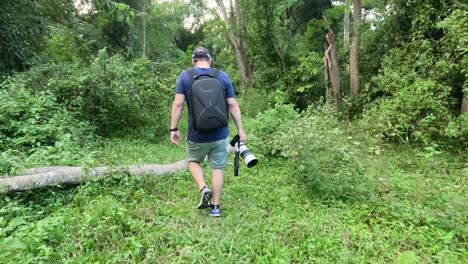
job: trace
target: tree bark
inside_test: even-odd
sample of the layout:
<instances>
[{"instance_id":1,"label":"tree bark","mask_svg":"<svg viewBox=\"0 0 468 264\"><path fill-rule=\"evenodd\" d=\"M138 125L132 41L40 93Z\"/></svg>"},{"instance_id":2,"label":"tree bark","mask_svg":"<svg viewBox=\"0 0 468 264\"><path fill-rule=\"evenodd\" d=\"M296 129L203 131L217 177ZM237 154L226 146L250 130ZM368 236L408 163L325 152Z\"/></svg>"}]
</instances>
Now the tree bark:
<instances>
[{"instance_id":1,"label":"tree bark","mask_svg":"<svg viewBox=\"0 0 468 264\"><path fill-rule=\"evenodd\" d=\"M126 166L112 167L99 167L87 169L80 167L44 167L27 170L24 175L0 179L0 193L7 193L19 191L30 190L48 186L68 184L78 184L86 180L102 177L111 172L126 172L132 175L137 175L146 174L154 176L158 176L166 174L173 174L181 171L187 168L187 160L182 160L177 162L165 165L149 164L137 165L125 167Z\"/></svg>"},{"instance_id":2,"label":"tree bark","mask_svg":"<svg viewBox=\"0 0 468 264\"><path fill-rule=\"evenodd\" d=\"M325 54L323 60L325 65L327 85L327 100L329 104L333 97L333 102L339 110L341 106L340 78L339 75L339 67L336 53L336 49L334 43L334 33L329 26L329 31L326 35L326 39L324 47L325 47ZM331 88L328 88L329 84L328 83L328 79L331 86Z\"/></svg>"},{"instance_id":3,"label":"tree bark","mask_svg":"<svg viewBox=\"0 0 468 264\"><path fill-rule=\"evenodd\" d=\"M219 7L221 11L222 19L225 24L229 38L234 48L235 54L236 62L239 68L240 89L242 98L245 95L246 89L252 87L253 81L253 77L252 68L247 56L244 39L244 28L242 16L241 8L239 0L235 0L234 7L236 18L237 28L238 34L236 35L233 28L232 24L223 1L221 0L216 0L216 2Z\"/></svg>"},{"instance_id":4,"label":"tree bark","mask_svg":"<svg viewBox=\"0 0 468 264\"><path fill-rule=\"evenodd\" d=\"M344 18L344 42L343 40L344 45L344 49L347 55L349 51L350 41L350 10L351 6L350 4L351 0L345 0L344 5L345 5ZM344 64L346 75L349 76L349 72L350 70L348 61L345 61Z\"/></svg>"},{"instance_id":5,"label":"tree bark","mask_svg":"<svg viewBox=\"0 0 468 264\"><path fill-rule=\"evenodd\" d=\"M349 4L351 0L345 0L344 6L345 4L344 19L344 49L347 51L349 49L350 39L349 35L350 25L350 18L349 16L350 4Z\"/></svg>"},{"instance_id":6,"label":"tree bark","mask_svg":"<svg viewBox=\"0 0 468 264\"><path fill-rule=\"evenodd\" d=\"M143 5L143 9L141 19L142 17L142 32L143 36L142 45L142 58L145 58L146 56L146 4L144 1Z\"/></svg>"},{"instance_id":7,"label":"tree bark","mask_svg":"<svg viewBox=\"0 0 468 264\"><path fill-rule=\"evenodd\" d=\"M461 109L461 114L463 114L468 113L468 91L465 91L463 94L462 104Z\"/></svg>"},{"instance_id":8,"label":"tree bark","mask_svg":"<svg viewBox=\"0 0 468 264\"><path fill-rule=\"evenodd\" d=\"M359 58L360 36L361 9L361 0L353 0L353 26L352 41L350 55L350 78L351 94L354 96L358 94L359 90Z\"/></svg>"}]
</instances>

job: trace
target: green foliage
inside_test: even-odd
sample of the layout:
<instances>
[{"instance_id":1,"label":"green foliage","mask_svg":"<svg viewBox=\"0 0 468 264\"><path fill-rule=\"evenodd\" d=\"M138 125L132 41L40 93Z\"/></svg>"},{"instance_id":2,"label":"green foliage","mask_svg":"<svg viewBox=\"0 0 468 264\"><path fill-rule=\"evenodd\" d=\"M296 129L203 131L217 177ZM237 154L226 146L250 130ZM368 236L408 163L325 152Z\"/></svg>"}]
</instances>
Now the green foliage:
<instances>
[{"instance_id":1,"label":"green foliage","mask_svg":"<svg viewBox=\"0 0 468 264\"><path fill-rule=\"evenodd\" d=\"M59 26L51 27L45 39L46 43L46 47L41 55L40 60L36 65L51 63L74 62L78 62L88 64L94 59L99 50L103 49L107 46L105 35L93 25L86 23L75 24L73 28Z\"/></svg>"},{"instance_id":2,"label":"green foliage","mask_svg":"<svg viewBox=\"0 0 468 264\"><path fill-rule=\"evenodd\" d=\"M323 60L321 55L316 52L311 52L305 56L299 58L299 64L292 67L289 75L291 79L291 82L296 91L290 91L290 96L293 102L301 108L305 109L314 102L320 101L320 99L325 97L325 82L323 78Z\"/></svg>"},{"instance_id":3,"label":"green foliage","mask_svg":"<svg viewBox=\"0 0 468 264\"><path fill-rule=\"evenodd\" d=\"M93 144L96 135L122 135L128 133L139 133L153 139L166 132L170 103L173 97L173 88L178 69L173 64L161 63L154 63L144 59L127 61L121 56L107 57L106 51L102 50L97 58L89 65L76 62L36 66L29 71L15 76L2 83L0 87L1 98L0 131L0 147L2 154L0 158L0 174L13 173L25 166L38 166L63 164L68 165L80 162L93 163L94 152L85 150Z\"/></svg>"},{"instance_id":4,"label":"green foliage","mask_svg":"<svg viewBox=\"0 0 468 264\"><path fill-rule=\"evenodd\" d=\"M300 175L304 177L305 181L312 191L325 197L335 199L349 199L354 200L369 199L375 190L371 180L365 175L361 164L356 156L360 144L359 140L348 135L346 127L339 121L334 112L324 108L322 111L315 112L310 110L299 118L290 121L288 125L284 126L272 136L273 140L272 144L277 146L280 150L281 156L288 158L298 170Z\"/></svg>"},{"instance_id":5,"label":"green foliage","mask_svg":"<svg viewBox=\"0 0 468 264\"><path fill-rule=\"evenodd\" d=\"M385 73L376 79L377 85L385 94L391 94L392 96L382 98L375 102L373 107L369 107L364 113L364 117L362 122L372 133L380 135L387 139L403 142L428 142L432 139L444 139L445 134L444 130L447 124L452 119L446 102L448 101L450 88L439 85L433 81L421 79L415 75L411 76L409 73L395 72L390 71ZM459 131L458 136L459 140L465 137L463 131Z\"/></svg>"},{"instance_id":6,"label":"green foliage","mask_svg":"<svg viewBox=\"0 0 468 264\"><path fill-rule=\"evenodd\" d=\"M210 218L206 210L194 209L199 194L187 172L167 177L130 176L126 174L116 174L75 187L46 188L39 190L0 197L0 255L5 263L40 262L48 263L59 262L107 263L134 262L223 262L300 263L410 263L414 262L433 263L437 262L466 263L466 187L464 183L463 158L440 153L427 157L417 154L426 154L426 150L404 149L387 149L360 140L361 151L355 153L376 186L370 199L358 202L342 199L326 199L308 189L290 163L281 159L259 163L253 170L242 167L239 178L226 173L221 219ZM113 147L105 149L106 157L117 156L115 163L126 164L139 160L160 163L174 154L184 156L184 148L171 146L168 140L163 144L153 144L145 140L126 139L112 142ZM325 127L335 127L333 118L319 122ZM127 160L122 153L128 153L131 159ZM335 155L324 150L323 155ZM159 149L168 150L174 150L155 153ZM150 160L153 151L156 160ZM233 171L231 163L227 171ZM331 131L323 130L324 135Z\"/></svg>"},{"instance_id":7,"label":"green foliage","mask_svg":"<svg viewBox=\"0 0 468 264\"><path fill-rule=\"evenodd\" d=\"M262 89L251 89L253 90L248 90L244 98L238 99L238 100L243 117L245 115L251 117L256 117L260 113L272 108L277 102L283 102L286 100L283 98L279 98L282 92L278 92L269 93Z\"/></svg>"},{"instance_id":8,"label":"green foliage","mask_svg":"<svg viewBox=\"0 0 468 264\"><path fill-rule=\"evenodd\" d=\"M250 129L253 133L249 140L249 147L256 153L266 156L276 156L278 151L281 147L275 137L275 132L284 128L292 125L294 120L295 120L299 117L299 113L295 111L292 105L277 104L274 108L269 109L266 111L258 114Z\"/></svg>"},{"instance_id":9,"label":"green foliage","mask_svg":"<svg viewBox=\"0 0 468 264\"><path fill-rule=\"evenodd\" d=\"M182 56L185 50L179 50L176 44L176 33L183 29L185 24L184 19L190 14L189 10L190 6L183 4L179 1L168 2L159 4L153 3L151 7L148 11L150 12L147 18L147 40L148 44L147 49L147 53L149 58L154 60L173 61L180 56Z\"/></svg>"},{"instance_id":10,"label":"green foliage","mask_svg":"<svg viewBox=\"0 0 468 264\"><path fill-rule=\"evenodd\" d=\"M115 56L108 58L105 50L102 50L93 63L89 66L76 63L38 66L29 72L16 78L27 80L24 85L34 91L49 91L57 97L57 102L73 113L80 119L92 123L100 134L113 134L145 127L151 127L156 135L165 131L169 105L172 99L174 80L177 68L173 64L153 63L144 59L127 61L121 56Z\"/></svg>"},{"instance_id":11,"label":"green foliage","mask_svg":"<svg viewBox=\"0 0 468 264\"><path fill-rule=\"evenodd\" d=\"M43 19L39 14L36 1L18 0L20 1L1 1L0 6L0 37L0 82L2 77L11 71L18 70L24 70L32 60L37 51L40 50L42 42L41 36L45 30Z\"/></svg>"},{"instance_id":12,"label":"green foliage","mask_svg":"<svg viewBox=\"0 0 468 264\"><path fill-rule=\"evenodd\" d=\"M107 36L108 42L112 48L120 51L124 50L128 47L129 41L129 34L130 26L135 16L134 12L127 4L104 0L93 0L91 1L95 8L96 12L96 20L98 24L102 29L103 33Z\"/></svg>"},{"instance_id":13,"label":"green foliage","mask_svg":"<svg viewBox=\"0 0 468 264\"><path fill-rule=\"evenodd\" d=\"M292 103L304 110L313 100L317 100L320 90L315 87L324 87L316 73L322 68L323 63L316 58L322 57L316 52L322 52L323 48L323 23L314 29L321 32L315 35L311 33L310 21L315 21L322 18L324 11L332 4L328 1L317 0L319 1L261 1L255 4L251 3L245 3L249 8L244 8L247 28L247 42L251 60L254 65L255 89L264 89L268 92L279 91L287 93L287 103ZM299 72L308 74L298 76ZM309 89L312 85L315 89Z\"/></svg>"},{"instance_id":14,"label":"green foliage","mask_svg":"<svg viewBox=\"0 0 468 264\"><path fill-rule=\"evenodd\" d=\"M359 115L364 108L362 125L374 134L386 140L404 142L419 142L427 145L436 144L447 147L466 148L467 129L465 124L466 118L459 115L463 91L466 84L466 68L468 64L464 48L468 40L464 25L466 21L465 6L458 1L421 1L426 4L407 3L403 1L393 1L389 7L394 13L385 13L385 19L375 23L375 32L370 28L365 31L364 46L362 60L364 80L370 80L360 96L352 100L348 110L351 116Z\"/></svg>"},{"instance_id":15,"label":"green foliage","mask_svg":"<svg viewBox=\"0 0 468 264\"><path fill-rule=\"evenodd\" d=\"M198 195L186 173L158 178L117 174L76 187L51 188L0 197L0 259L13 263L98 262L154 262L355 263L466 263L466 219L466 139L468 135L468 115L459 115L462 92L466 90L467 65L466 4L462 1L363 0L363 6L377 12L377 20L363 21L361 55L362 94L349 101L344 117L364 117L355 123L343 123L331 109L312 110L299 114L294 107L305 109L320 102L325 90L322 69L323 36L327 28L324 15L335 33L335 42L343 72L348 53L341 49L343 6L332 7L329 0L241 1L246 29L246 45L254 70L255 86L241 103L249 139L248 146L261 162L253 169L241 168L240 178L227 175L223 199L223 224L192 207ZM186 65L193 45L204 45L212 51L215 66L224 70L238 83L234 54L223 24L218 18L199 25L196 34L182 28L188 13L201 17L210 12L197 0L188 5L178 1L90 0L92 12L82 14L73 9L73 1L40 0L32 2L4 0L0 22L0 46L5 47L0 64L0 72L25 69L38 51L42 62L29 71L12 77L0 86L0 174L13 173L24 167L51 165L126 165L140 163L166 163L184 158L184 149L164 144L154 144L158 134L165 135L175 79L182 65ZM393 142L423 143L423 148L413 145L377 145L373 136ZM98 133L111 138L99 138L100 146L90 144ZM115 134L134 134L140 138L114 138ZM445 150L445 145L459 151L456 156ZM142 55L150 59L128 60ZM144 41L143 23L147 27ZM346 81L341 82L346 93Z\"/></svg>"},{"instance_id":16,"label":"green foliage","mask_svg":"<svg viewBox=\"0 0 468 264\"><path fill-rule=\"evenodd\" d=\"M58 104L54 95L49 92L30 92L25 87L25 83L19 80L10 79L4 82L0 91L0 150L2 154L0 158L0 174L7 173L21 164L21 159L27 154L29 164L54 162L73 163L82 158L79 149L93 141L94 127L87 122L78 120L68 111Z\"/></svg>"}]
</instances>

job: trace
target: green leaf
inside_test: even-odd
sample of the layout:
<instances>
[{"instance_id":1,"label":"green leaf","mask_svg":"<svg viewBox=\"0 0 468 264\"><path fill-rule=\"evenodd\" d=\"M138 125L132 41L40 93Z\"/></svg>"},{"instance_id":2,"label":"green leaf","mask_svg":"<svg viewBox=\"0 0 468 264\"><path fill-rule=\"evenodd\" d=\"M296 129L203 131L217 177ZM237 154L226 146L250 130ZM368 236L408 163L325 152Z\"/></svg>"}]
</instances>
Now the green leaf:
<instances>
[{"instance_id":1,"label":"green leaf","mask_svg":"<svg viewBox=\"0 0 468 264\"><path fill-rule=\"evenodd\" d=\"M21 240L17 238L7 237L7 238L3 240L3 241L0 245L1 248L6 251L11 251L19 249L24 249L26 248L25 244L21 242Z\"/></svg>"},{"instance_id":2,"label":"green leaf","mask_svg":"<svg viewBox=\"0 0 468 264\"><path fill-rule=\"evenodd\" d=\"M116 20L119 22L124 22L125 18L124 15L123 15L119 13L117 16Z\"/></svg>"},{"instance_id":3,"label":"green leaf","mask_svg":"<svg viewBox=\"0 0 468 264\"><path fill-rule=\"evenodd\" d=\"M5 229L6 232L14 230L17 227L26 223L26 222L23 218L19 217L16 217L10 221L8 225Z\"/></svg>"},{"instance_id":4,"label":"green leaf","mask_svg":"<svg viewBox=\"0 0 468 264\"><path fill-rule=\"evenodd\" d=\"M414 264L419 262L419 260L415 252L411 251L407 251L400 255L397 262L399 264Z\"/></svg>"}]
</instances>

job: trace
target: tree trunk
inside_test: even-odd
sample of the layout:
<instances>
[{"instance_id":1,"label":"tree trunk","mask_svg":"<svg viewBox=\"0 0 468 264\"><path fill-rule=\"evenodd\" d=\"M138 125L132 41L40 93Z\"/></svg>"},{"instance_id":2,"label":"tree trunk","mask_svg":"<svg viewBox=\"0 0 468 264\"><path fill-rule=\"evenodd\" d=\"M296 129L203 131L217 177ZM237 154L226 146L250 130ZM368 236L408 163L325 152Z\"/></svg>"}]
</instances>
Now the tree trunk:
<instances>
[{"instance_id":1,"label":"tree trunk","mask_svg":"<svg viewBox=\"0 0 468 264\"><path fill-rule=\"evenodd\" d=\"M352 37L353 35L350 54L350 78L351 94L354 96L358 94L359 90L359 58L360 36L360 32L359 27L360 29L361 15L361 0L353 0L353 30Z\"/></svg>"},{"instance_id":2,"label":"tree trunk","mask_svg":"<svg viewBox=\"0 0 468 264\"><path fill-rule=\"evenodd\" d=\"M468 113L468 91L465 91L463 94L462 104L461 109L461 114L463 114Z\"/></svg>"},{"instance_id":3,"label":"tree trunk","mask_svg":"<svg viewBox=\"0 0 468 264\"><path fill-rule=\"evenodd\" d=\"M327 101L330 101L333 97L333 102L339 110L341 106L340 82L339 71L339 67L336 53L336 49L334 43L334 34L330 27L329 31L326 35L326 41L324 46L325 48L325 54L323 60L325 65L326 75L326 81L328 79L332 89L330 89L327 81Z\"/></svg>"},{"instance_id":4,"label":"tree trunk","mask_svg":"<svg viewBox=\"0 0 468 264\"><path fill-rule=\"evenodd\" d=\"M143 9L141 19L142 17L142 35L143 33L142 42L142 58L145 58L146 56L146 4L144 1L143 5Z\"/></svg>"},{"instance_id":5,"label":"tree trunk","mask_svg":"<svg viewBox=\"0 0 468 264\"><path fill-rule=\"evenodd\" d=\"M349 4L351 0L345 0L344 23L344 49L347 51L349 48L350 40L349 36L350 24L349 9L350 11L350 4Z\"/></svg>"},{"instance_id":6,"label":"tree trunk","mask_svg":"<svg viewBox=\"0 0 468 264\"><path fill-rule=\"evenodd\" d=\"M154 176L158 176L166 174L173 174L181 171L187 168L187 160L182 160L171 164L164 165L150 164L136 165L126 167L122 166L110 168L108 167L99 167L87 169L80 167L46 167L27 170L24 175L0 179L0 193L6 193L18 191L30 190L48 186L68 184L78 184L86 180L102 177L111 172L126 172L132 175L137 175L146 174Z\"/></svg>"},{"instance_id":7,"label":"tree trunk","mask_svg":"<svg viewBox=\"0 0 468 264\"><path fill-rule=\"evenodd\" d=\"M242 98L245 93L246 89L252 87L253 81L253 76L252 69L247 56L244 39L244 26L243 24L241 8L239 0L235 0L234 7L236 18L237 28L238 34L236 35L233 28L230 18L228 16L226 8L222 0L216 0L217 5L220 7L222 18L225 24L229 38L234 48L235 54L236 62L239 68L240 89Z\"/></svg>"},{"instance_id":8,"label":"tree trunk","mask_svg":"<svg viewBox=\"0 0 468 264\"><path fill-rule=\"evenodd\" d=\"M351 6L350 4L351 0L345 0L344 22L344 49L347 55L349 51L350 41L350 10ZM348 61L344 61L344 65L347 77L348 76L350 70Z\"/></svg>"},{"instance_id":9,"label":"tree trunk","mask_svg":"<svg viewBox=\"0 0 468 264\"><path fill-rule=\"evenodd\" d=\"M333 100L333 98L331 90L329 84L329 75L328 71L329 69L328 65L329 61L328 48L325 43L324 47L325 53L323 60L324 64L324 76L326 88L326 95L325 99L326 101L326 105L328 105L332 104Z\"/></svg>"}]
</instances>

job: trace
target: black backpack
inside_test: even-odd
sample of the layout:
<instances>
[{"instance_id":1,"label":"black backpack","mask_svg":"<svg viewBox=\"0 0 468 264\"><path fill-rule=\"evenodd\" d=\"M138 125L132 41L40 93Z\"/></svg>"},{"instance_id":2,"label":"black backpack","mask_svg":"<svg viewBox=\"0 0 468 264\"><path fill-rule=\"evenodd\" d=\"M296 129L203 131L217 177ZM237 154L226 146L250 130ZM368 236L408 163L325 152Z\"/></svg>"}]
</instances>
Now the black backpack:
<instances>
[{"instance_id":1,"label":"black backpack","mask_svg":"<svg viewBox=\"0 0 468 264\"><path fill-rule=\"evenodd\" d=\"M194 122L195 128L201 130L211 130L217 128L228 126L229 117L228 108L225 96L225 91L222 86L221 82L217 79L218 69L212 68L208 74L203 74L197 75L194 68L190 68L186 70L192 79L192 87L191 92L188 96L188 107Z\"/></svg>"}]
</instances>

